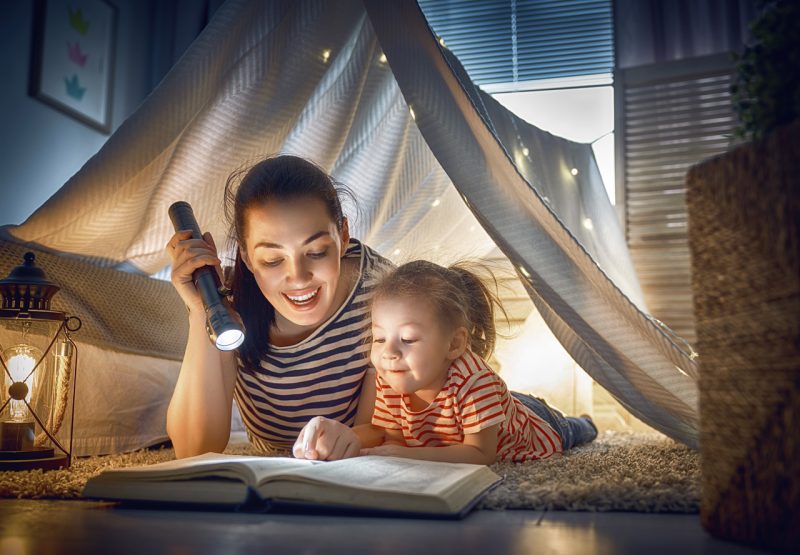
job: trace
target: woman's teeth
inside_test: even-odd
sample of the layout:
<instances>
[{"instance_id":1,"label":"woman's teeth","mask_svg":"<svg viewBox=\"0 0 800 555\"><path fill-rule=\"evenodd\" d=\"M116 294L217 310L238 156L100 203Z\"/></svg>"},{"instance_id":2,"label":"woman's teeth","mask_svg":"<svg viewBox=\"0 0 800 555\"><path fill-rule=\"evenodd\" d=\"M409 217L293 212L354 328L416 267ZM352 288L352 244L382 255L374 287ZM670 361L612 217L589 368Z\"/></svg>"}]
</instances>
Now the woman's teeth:
<instances>
[{"instance_id":1,"label":"woman's teeth","mask_svg":"<svg viewBox=\"0 0 800 555\"><path fill-rule=\"evenodd\" d=\"M306 304L318 294L319 289L317 289L307 294L296 296L286 294L286 297L292 302L296 304Z\"/></svg>"}]
</instances>

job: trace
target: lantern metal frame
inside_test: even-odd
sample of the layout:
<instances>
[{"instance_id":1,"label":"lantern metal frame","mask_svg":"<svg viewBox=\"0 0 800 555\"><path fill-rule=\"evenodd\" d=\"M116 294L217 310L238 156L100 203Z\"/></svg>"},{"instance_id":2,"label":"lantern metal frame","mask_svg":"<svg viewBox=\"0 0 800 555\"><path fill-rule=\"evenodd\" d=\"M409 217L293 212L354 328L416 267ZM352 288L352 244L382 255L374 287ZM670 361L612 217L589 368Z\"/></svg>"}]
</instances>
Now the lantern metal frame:
<instances>
[{"instance_id":1,"label":"lantern metal frame","mask_svg":"<svg viewBox=\"0 0 800 555\"><path fill-rule=\"evenodd\" d=\"M70 467L72 460L76 388L78 368L78 349L70 335L81 328L81 320L64 312L50 310L50 299L59 289L58 285L48 280L41 269L35 266L33 253L25 253L24 264L14 269L7 278L0 281L3 305L0 309L0 326L25 330L37 321L59 325L57 329L33 367L22 380L15 380L4 354L5 348L0 345L0 373L11 380L7 399L0 406L0 415L4 415L12 400L23 401L33 419L41 431L37 435L33 426L34 438L32 447L15 450L4 449L0 443L0 470L28 470L35 469L50 470ZM48 407L49 414L43 418L26 398L28 387L26 382L38 371L42 372L48 366L47 359L60 337L69 347L70 351L67 362L67 367L62 369L68 377L69 382L60 399L62 408ZM70 411L68 433L69 442L66 448L56 436L63 422L64 413L60 414L61 422L51 418L55 410L66 410L69 405ZM0 421L0 426L8 426L15 423L11 421ZM51 446L42 446L49 439Z\"/></svg>"}]
</instances>

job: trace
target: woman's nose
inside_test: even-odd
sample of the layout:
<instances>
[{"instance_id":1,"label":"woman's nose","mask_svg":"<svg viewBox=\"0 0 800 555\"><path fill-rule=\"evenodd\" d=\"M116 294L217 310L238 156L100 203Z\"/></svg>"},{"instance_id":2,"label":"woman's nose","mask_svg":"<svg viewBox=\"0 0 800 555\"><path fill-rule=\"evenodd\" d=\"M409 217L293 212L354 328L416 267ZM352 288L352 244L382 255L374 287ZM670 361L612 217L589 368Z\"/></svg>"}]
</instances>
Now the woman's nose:
<instances>
[{"instance_id":1,"label":"woman's nose","mask_svg":"<svg viewBox=\"0 0 800 555\"><path fill-rule=\"evenodd\" d=\"M289 267L289 280L297 282L305 282L310 276L306 262L301 258L290 260Z\"/></svg>"}]
</instances>

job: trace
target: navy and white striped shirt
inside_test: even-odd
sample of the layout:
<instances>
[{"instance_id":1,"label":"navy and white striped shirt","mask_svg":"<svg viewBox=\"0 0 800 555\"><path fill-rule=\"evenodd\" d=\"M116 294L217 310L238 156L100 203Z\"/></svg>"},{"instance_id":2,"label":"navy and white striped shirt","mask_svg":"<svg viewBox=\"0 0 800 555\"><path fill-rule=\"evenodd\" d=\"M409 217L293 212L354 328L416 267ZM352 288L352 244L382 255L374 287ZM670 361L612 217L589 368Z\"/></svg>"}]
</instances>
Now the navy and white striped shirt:
<instances>
[{"instance_id":1,"label":"navy and white striped shirt","mask_svg":"<svg viewBox=\"0 0 800 555\"><path fill-rule=\"evenodd\" d=\"M354 423L362 381L369 364L371 325L369 303L375 283L385 271L391 268L391 263L355 239L351 239L344 258L356 258L360 263L359 278L348 298L336 314L307 338L294 345L283 347L270 346L269 353L257 369L249 372L238 369L234 395L251 443L260 450L290 447L305 424L314 416L324 416L350 425Z\"/></svg>"}]
</instances>

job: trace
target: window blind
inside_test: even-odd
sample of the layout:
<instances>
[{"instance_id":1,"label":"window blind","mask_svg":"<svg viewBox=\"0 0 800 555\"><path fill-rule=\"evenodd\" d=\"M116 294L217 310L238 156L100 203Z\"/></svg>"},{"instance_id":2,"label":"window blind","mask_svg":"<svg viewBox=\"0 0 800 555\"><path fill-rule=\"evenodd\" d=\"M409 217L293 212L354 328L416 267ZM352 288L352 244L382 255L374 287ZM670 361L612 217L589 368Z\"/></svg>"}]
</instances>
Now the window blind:
<instances>
[{"instance_id":1,"label":"window blind","mask_svg":"<svg viewBox=\"0 0 800 555\"><path fill-rule=\"evenodd\" d=\"M461 61L473 82L479 85L502 83L511 83L613 73L614 58L611 0L419 0L419 4L434 32L444 40L446 45Z\"/></svg>"},{"instance_id":2,"label":"window blind","mask_svg":"<svg viewBox=\"0 0 800 555\"><path fill-rule=\"evenodd\" d=\"M726 55L623 70L617 76L617 87L621 88L623 131L617 123L617 150L623 153L625 228L631 254L650 313L691 343L695 341L695 333L685 198L685 175L691 165L728 149L737 119L731 108L730 91L732 69Z\"/></svg>"}]
</instances>

